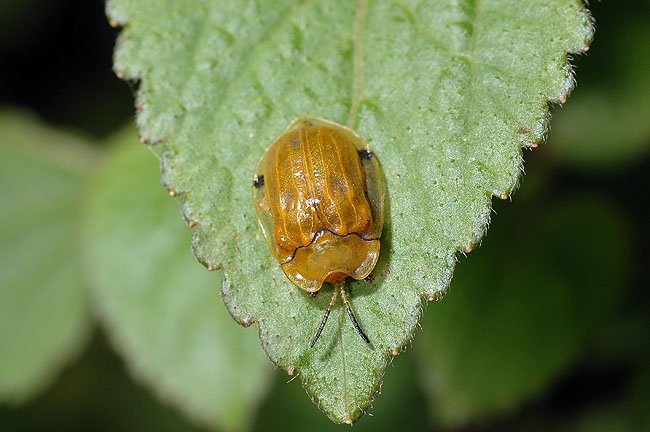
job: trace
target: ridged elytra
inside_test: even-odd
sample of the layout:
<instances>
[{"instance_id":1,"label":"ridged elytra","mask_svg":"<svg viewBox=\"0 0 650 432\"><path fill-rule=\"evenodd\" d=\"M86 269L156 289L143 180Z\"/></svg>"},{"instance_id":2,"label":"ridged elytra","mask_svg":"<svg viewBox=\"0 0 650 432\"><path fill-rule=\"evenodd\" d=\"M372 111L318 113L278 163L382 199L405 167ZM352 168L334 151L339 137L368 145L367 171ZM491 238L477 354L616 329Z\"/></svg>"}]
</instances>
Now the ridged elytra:
<instances>
[{"instance_id":1,"label":"ridged elytra","mask_svg":"<svg viewBox=\"0 0 650 432\"><path fill-rule=\"evenodd\" d=\"M324 317L309 346L314 347L326 323L339 291L347 312L358 334L369 344L369 339L361 329L348 302L343 283L349 277L359 280L366 278L376 265L380 250L380 239L383 227L384 191L380 167L376 156L362 137L347 127L318 117L307 116L297 118L273 141L259 161L253 181L253 197L256 214L270 250L291 282L314 296L326 282L333 285L333 294Z\"/></svg>"}]
</instances>

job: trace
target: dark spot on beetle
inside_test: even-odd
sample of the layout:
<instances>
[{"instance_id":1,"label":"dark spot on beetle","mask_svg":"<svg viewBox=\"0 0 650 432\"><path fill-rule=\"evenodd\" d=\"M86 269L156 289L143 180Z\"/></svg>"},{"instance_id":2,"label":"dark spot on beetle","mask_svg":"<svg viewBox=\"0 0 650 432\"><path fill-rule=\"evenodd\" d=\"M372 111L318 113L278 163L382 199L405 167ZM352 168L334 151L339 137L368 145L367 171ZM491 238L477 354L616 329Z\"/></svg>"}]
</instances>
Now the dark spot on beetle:
<instances>
[{"instance_id":1,"label":"dark spot on beetle","mask_svg":"<svg viewBox=\"0 0 650 432\"><path fill-rule=\"evenodd\" d=\"M264 176L262 175L258 176L255 176L253 180L253 183L254 187L259 188L263 186L264 186Z\"/></svg>"},{"instance_id":2,"label":"dark spot on beetle","mask_svg":"<svg viewBox=\"0 0 650 432\"><path fill-rule=\"evenodd\" d=\"M294 147L298 147L300 143L299 139L295 138L291 140L290 145Z\"/></svg>"},{"instance_id":3,"label":"dark spot on beetle","mask_svg":"<svg viewBox=\"0 0 650 432\"><path fill-rule=\"evenodd\" d=\"M367 150L358 150L358 152L359 156L363 159L368 160L372 159L373 155L371 151Z\"/></svg>"},{"instance_id":4,"label":"dark spot on beetle","mask_svg":"<svg viewBox=\"0 0 650 432\"><path fill-rule=\"evenodd\" d=\"M374 280L374 276L373 273L370 273L365 279L364 277L364 281L368 282L372 282Z\"/></svg>"}]
</instances>

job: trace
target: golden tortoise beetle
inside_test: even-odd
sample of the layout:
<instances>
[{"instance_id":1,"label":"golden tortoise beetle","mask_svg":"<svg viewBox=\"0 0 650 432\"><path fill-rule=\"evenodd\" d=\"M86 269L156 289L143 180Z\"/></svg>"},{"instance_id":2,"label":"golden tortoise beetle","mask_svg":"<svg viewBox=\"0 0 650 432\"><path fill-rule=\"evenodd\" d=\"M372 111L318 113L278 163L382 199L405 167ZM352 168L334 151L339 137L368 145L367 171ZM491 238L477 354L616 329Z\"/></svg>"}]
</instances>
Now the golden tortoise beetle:
<instances>
[{"instance_id":1,"label":"golden tortoise beetle","mask_svg":"<svg viewBox=\"0 0 650 432\"><path fill-rule=\"evenodd\" d=\"M364 139L349 128L318 117L306 116L295 119L267 149L258 164L253 183L253 195L256 214L270 250L279 263L286 276L299 288L313 295L320 290L324 282L333 284L334 290L325 315L309 346L314 347L326 323L339 290L350 320L358 333L368 344L370 340L361 329L348 302L343 281L348 277L360 280L369 276L377 262L380 250L380 238L383 226L384 192L379 163Z\"/></svg>"}]
</instances>

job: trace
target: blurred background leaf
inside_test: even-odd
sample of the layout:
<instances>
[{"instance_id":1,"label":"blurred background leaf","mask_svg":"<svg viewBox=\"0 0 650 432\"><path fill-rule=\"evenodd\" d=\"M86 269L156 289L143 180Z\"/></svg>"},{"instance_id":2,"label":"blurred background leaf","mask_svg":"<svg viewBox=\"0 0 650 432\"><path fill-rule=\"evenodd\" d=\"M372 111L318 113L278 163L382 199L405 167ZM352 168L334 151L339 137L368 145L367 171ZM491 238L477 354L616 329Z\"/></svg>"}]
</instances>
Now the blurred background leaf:
<instances>
[{"instance_id":1,"label":"blurred background leaf","mask_svg":"<svg viewBox=\"0 0 650 432\"><path fill-rule=\"evenodd\" d=\"M423 320L424 335L418 351L424 388L431 398L430 404L434 417L445 424L462 424L511 409L521 402L545 389L583 350L588 337L596 332L604 317L616 304L617 294L626 283L629 242L624 221L613 206L605 202L577 197L573 197L538 215L522 220L501 218L494 222L481 248L458 266L449 294Z\"/></svg>"},{"instance_id":2,"label":"blurred background leaf","mask_svg":"<svg viewBox=\"0 0 650 432\"><path fill-rule=\"evenodd\" d=\"M64 364L76 355L85 342L89 327L89 314L86 294L82 279L80 240L78 233L80 214L79 198L82 192L84 178L95 165L95 155L85 142L70 135L54 131L41 125L36 119L25 114L0 111L0 181L3 201L0 212L0 402L20 403L33 396L51 382Z\"/></svg>"},{"instance_id":3,"label":"blurred background leaf","mask_svg":"<svg viewBox=\"0 0 650 432\"><path fill-rule=\"evenodd\" d=\"M134 376L145 383L163 399L177 406L201 423L220 430L233 431L245 429L250 422L257 404L267 392L270 368L253 332L247 332L232 321L219 296L220 275L207 272L191 254L191 231L183 225L178 204L169 197L160 186L157 160L151 151L139 144L135 130L129 129L114 138L108 158L89 188L89 202L85 220L86 263L92 283L95 303L116 347L124 356Z\"/></svg>"},{"instance_id":4,"label":"blurred background leaf","mask_svg":"<svg viewBox=\"0 0 650 432\"><path fill-rule=\"evenodd\" d=\"M126 371L122 362L110 348L102 331L96 331L92 342L81 358L62 373L55 385L20 409L10 409L6 407L0 407L0 422L3 432L65 431L70 432L162 431L169 432L190 432L200 430L177 410L161 404L148 389L138 385L131 380Z\"/></svg>"},{"instance_id":5,"label":"blurred background leaf","mask_svg":"<svg viewBox=\"0 0 650 432\"><path fill-rule=\"evenodd\" d=\"M650 151L650 55L650 27L647 20L650 15L650 4L646 2L631 7L627 1L628 5L620 7L619 13L598 22L598 36L588 57L581 61L579 71L580 84L565 107L555 112L550 138L550 153L560 161L578 168L607 170L620 169L631 164Z\"/></svg>"}]
</instances>

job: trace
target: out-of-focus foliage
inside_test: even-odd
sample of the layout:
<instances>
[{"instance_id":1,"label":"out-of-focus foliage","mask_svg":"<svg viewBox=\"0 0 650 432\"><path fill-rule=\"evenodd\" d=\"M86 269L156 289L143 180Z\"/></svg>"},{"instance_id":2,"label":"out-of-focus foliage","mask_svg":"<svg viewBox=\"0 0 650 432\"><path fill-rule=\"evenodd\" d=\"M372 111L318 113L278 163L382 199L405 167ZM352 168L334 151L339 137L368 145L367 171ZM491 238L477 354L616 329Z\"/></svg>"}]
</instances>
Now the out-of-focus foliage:
<instances>
[{"instance_id":1,"label":"out-of-focus foliage","mask_svg":"<svg viewBox=\"0 0 650 432\"><path fill-rule=\"evenodd\" d=\"M130 129L115 138L103 167L88 189L88 209L85 219L86 264L93 287L94 300L101 318L117 348L124 356L135 377L144 382L164 400L174 404L202 423L215 429L228 431L245 430L258 403L266 393L270 367L253 333L247 332L231 320L219 296L220 275L207 272L193 257L190 247L191 232L182 222L178 205L160 188L157 161L152 152L138 143L136 131Z\"/></svg>"},{"instance_id":2,"label":"out-of-focus foliage","mask_svg":"<svg viewBox=\"0 0 650 432\"><path fill-rule=\"evenodd\" d=\"M422 384L431 399L431 413L434 418L446 424L461 424L512 409L525 400L545 390L549 383L577 359L586 340L595 334L606 313L611 312L618 303L617 296L626 284L629 243L624 221L611 204L572 196L567 202L557 205L526 221L505 218L495 221L481 248L460 264L448 295L423 319L424 341L418 345Z\"/></svg>"},{"instance_id":3,"label":"out-of-focus foliage","mask_svg":"<svg viewBox=\"0 0 650 432\"><path fill-rule=\"evenodd\" d=\"M556 112L551 133L551 153L564 163L584 169L612 169L624 167L650 152L650 54L650 26L647 21L650 14L650 5L622 8L621 15L599 25L599 37L580 71L580 85L565 108ZM582 74L583 68L585 72L584 80Z\"/></svg>"},{"instance_id":4,"label":"out-of-focus foliage","mask_svg":"<svg viewBox=\"0 0 650 432\"><path fill-rule=\"evenodd\" d=\"M44 388L66 362L78 352L86 338L89 328L87 297L82 280L79 228L80 208L79 202L86 174L94 165L95 155L79 138L43 127L24 114L4 111L0 113L0 184L2 188L2 203L0 207L0 402L22 403Z\"/></svg>"},{"instance_id":5,"label":"out-of-focus foliage","mask_svg":"<svg viewBox=\"0 0 650 432\"><path fill-rule=\"evenodd\" d=\"M72 366L65 369L55 385L33 400L19 409L10 409L0 407L0 423L3 431L12 432L58 431L75 432L155 431L176 432L194 432L198 430L180 411L161 404L148 389L137 384L126 373L123 362L111 350L101 332L97 331L82 358Z\"/></svg>"}]
</instances>

